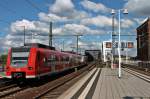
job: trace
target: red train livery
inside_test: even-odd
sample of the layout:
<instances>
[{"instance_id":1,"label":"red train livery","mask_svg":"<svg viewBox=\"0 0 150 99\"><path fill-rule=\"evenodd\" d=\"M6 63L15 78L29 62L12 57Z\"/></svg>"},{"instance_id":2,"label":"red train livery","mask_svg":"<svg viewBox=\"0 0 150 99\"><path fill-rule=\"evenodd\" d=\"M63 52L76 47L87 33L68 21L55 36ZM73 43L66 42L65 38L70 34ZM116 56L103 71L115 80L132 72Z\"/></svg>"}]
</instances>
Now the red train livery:
<instances>
[{"instance_id":1,"label":"red train livery","mask_svg":"<svg viewBox=\"0 0 150 99\"><path fill-rule=\"evenodd\" d=\"M22 78L28 79L29 78L35 78L51 74L52 73L59 72L63 71L67 69L73 68L82 64L85 63L84 60L84 56L78 55L74 53L69 53L57 51L56 52L55 48L40 44L36 43L35 43L26 44L26 45L22 47L11 48L8 53L6 68L6 77L9 78L13 78L17 79Z\"/></svg>"}]
</instances>

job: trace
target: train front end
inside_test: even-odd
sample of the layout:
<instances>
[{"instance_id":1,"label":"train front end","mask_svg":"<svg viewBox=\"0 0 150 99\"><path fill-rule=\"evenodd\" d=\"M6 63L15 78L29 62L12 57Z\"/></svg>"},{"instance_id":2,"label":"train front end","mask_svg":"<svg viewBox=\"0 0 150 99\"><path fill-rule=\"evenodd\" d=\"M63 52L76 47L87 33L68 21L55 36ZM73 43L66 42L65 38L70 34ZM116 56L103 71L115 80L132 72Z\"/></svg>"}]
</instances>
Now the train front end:
<instances>
[{"instance_id":1,"label":"train front end","mask_svg":"<svg viewBox=\"0 0 150 99\"><path fill-rule=\"evenodd\" d=\"M36 55L34 54L33 50L34 52L33 48L31 51L31 48L19 47L21 48L11 48L9 51L7 59L6 70L6 78L17 79L21 79L34 78L35 76L34 61L34 60L35 59L30 59L32 55L32 58Z\"/></svg>"}]
</instances>

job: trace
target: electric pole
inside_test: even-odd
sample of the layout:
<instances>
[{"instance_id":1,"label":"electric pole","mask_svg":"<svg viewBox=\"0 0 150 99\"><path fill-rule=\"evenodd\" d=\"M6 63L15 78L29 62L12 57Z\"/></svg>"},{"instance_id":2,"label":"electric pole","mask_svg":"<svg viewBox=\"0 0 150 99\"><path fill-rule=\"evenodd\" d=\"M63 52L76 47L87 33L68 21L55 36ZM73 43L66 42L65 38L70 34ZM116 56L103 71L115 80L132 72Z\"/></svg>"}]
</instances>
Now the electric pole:
<instances>
[{"instance_id":1,"label":"electric pole","mask_svg":"<svg viewBox=\"0 0 150 99\"><path fill-rule=\"evenodd\" d=\"M65 50L64 45L64 39L63 42L63 52Z\"/></svg>"},{"instance_id":2,"label":"electric pole","mask_svg":"<svg viewBox=\"0 0 150 99\"><path fill-rule=\"evenodd\" d=\"M78 54L79 45L78 47L79 37L84 35L78 34L74 35L52 35L55 36L75 36L77 41L76 42L76 53Z\"/></svg>"},{"instance_id":3,"label":"electric pole","mask_svg":"<svg viewBox=\"0 0 150 99\"><path fill-rule=\"evenodd\" d=\"M52 22L50 22L49 31L49 46L52 46L52 35L53 37L52 32Z\"/></svg>"},{"instance_id":4,"label":"electric pole","mask_svg":"<svg viewBox=\"0 0 150 99\"><path fill-rule=\"evenodd\" d=\"M79 46L78 45L79 35L75 36L77 37L77 46L76 44L77 48L77 55L78 53L78 48Z\"/></svg>"},{"instance_id":5,"label":"electric pole","mask_svg":"<svg viewBox=\"0 0 150 99\"><path fill-rule=\"evenodd\" d=\"M23 26L24 36L24 47L25 45L25 26Z\"/></svg>"}]
</instances>

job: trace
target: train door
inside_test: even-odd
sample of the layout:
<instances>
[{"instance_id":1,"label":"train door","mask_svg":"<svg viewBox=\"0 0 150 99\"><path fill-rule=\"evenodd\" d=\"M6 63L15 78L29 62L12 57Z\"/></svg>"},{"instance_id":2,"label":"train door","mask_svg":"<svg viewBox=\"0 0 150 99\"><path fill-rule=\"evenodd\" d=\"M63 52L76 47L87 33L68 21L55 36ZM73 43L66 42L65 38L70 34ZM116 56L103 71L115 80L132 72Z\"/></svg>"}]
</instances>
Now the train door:
<instances>
[{"instance_id":1,"label":"train door","mask_svg":"<svg viewBox=\"0 0 150 99\"><path fill-rule=\"evenodd\" d=\"M60 61L59 57L60 56L56 54L56 58L55 65L55 69L56 71L60 71L60 65L59 67L60 62L59 59Z\"/></svg>"},{"instance_id":2,"label":"train door","mask_svg":"<svg viewBox=\"0 0 150 99\"><path fill-rule=\"evenodd\" d=\"M51 69L54 73L55 72L56 66L56 55L51 55Z\"/></svg>"},{"instance_id":3,"label":"train door","mask_svg":"<svg viewBox=\"0 0 150 99\"><path fill-rule=\"evenodd\" d=\"M37 62L36 67L37 65L37 70L36 70L38 75L39 73L40 75L40 52L38 50L37 55Z\"/></svg>"},{"instance_id":4,"label":"train door","mask_svg":"<svg viewBox=\"0 0 150 99\"><path fill-rule=\"evenodd\" d=\"M51 54L46 58L45 59L45 63L47 67L51 69L51 72L55 72L56 64L56 55L55 54Z\"/></svg>"}]
</instances>

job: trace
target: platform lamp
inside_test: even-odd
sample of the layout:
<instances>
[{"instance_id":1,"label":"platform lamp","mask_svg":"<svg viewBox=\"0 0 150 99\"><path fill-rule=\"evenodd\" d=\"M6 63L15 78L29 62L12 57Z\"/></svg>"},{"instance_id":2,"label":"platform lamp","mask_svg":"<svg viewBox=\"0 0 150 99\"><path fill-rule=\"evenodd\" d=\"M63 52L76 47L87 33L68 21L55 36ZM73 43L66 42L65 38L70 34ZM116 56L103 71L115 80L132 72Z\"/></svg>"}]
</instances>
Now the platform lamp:
<instances>
[{"instance_id":1,"label":"platform lamp","mask_svg":"<svg viewBox=\"0 0 150 99\"><path fill-rule=\"evenodd\" d=\"M119 38L118 45L118 51L119 61L119 65L118 76L120 79L121 75L121 49L120 51L121 47L121 41L120 37L121 31L121 23L120 18L121 20L120 15L122 10L123 12L123 14L128 14L128 10L126 9L121 9L115 10L113 9L111 13L112 13L114 16L117 10L118 12L118 20L119 22L118 27L118 31L119 35L118 33Z\"/></svg>"}]
</instances>

